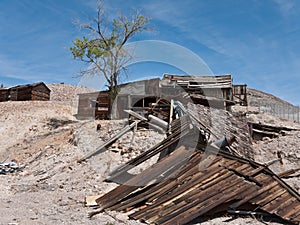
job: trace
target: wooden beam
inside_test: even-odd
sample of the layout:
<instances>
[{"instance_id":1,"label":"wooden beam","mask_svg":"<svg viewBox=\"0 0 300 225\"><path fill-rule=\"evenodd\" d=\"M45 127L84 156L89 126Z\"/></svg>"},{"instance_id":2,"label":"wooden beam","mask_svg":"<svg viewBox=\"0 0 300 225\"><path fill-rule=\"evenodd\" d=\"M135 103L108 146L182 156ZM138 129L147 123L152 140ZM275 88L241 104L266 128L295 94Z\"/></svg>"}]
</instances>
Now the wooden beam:
<instances>
[{"instance_id":1,"label":"wooden beam","mask_svg":"<svg viewBox=\"0 0 300 225\"><path fill-rule=\"evenodd\" d=\"M131 124L126 126L118 133L114 136L99 147L94 151L90 152L78 160L78 162L81 162L85 160L102 152L106 150L106 147L110 145L115 141L121 137L135 126L141 121L136 121Z\"/></svg>"}]
</instances>

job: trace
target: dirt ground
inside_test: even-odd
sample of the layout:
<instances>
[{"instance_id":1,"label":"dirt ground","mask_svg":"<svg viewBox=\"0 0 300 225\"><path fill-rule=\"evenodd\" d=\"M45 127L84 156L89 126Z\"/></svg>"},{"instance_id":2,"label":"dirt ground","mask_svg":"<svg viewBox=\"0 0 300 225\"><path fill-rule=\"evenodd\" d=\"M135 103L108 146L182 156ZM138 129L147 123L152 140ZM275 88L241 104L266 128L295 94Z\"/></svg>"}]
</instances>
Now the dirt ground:
<instances>
[{"instance_id":1,"label":"dirt ground","mask_svg":"<svg viewBox=\"0 0 300 225\"><path fill-rule=\"evenodd\" d=\"M85 207L85 196L106 193L118 184L103 182L109 172L118 166L139 154L162 140L163 136L155 131L143 129L129 132L104 152L82 163L76 162L80 157L99 146L115 134L126 125L127 120L109 121L78 121L73 116L74 110L67 97L64 101L32 102L0 102L0 162L14 161L24 167L21 171L5 175L0 175L0 224L99 224L103 225L116 224L124 224L133 225L144 224L138 221L129 220L126 214L114 212L106 212L98 214L91 219L88 218L88 213L93 211L93 208ZM255 160L263 163L273 159L278 149L282 151L284 156L283 160L284 165L275 164L270 168L275 172L281 172L291 168L299 168L300 148L300 131L295 131L276 139L268 139L254 143L255 155ZM198 219L191 224L201 224L205 225L222 224L281 224L283 223L266 221L266 218L254 217L244 217L228 215L223 215L219 217ZM286 181L299 191L299 177ZM270 120L268 116L262 115L249 116L249 120ZM143 166L147 167L156 160L154 159ZM98 124L102 125L100 131L95 130ZM288 121L280 121L284 124L291 125ZM272 117L273 123L277 124L276 120Z\"/></svg>"}]
</instances>

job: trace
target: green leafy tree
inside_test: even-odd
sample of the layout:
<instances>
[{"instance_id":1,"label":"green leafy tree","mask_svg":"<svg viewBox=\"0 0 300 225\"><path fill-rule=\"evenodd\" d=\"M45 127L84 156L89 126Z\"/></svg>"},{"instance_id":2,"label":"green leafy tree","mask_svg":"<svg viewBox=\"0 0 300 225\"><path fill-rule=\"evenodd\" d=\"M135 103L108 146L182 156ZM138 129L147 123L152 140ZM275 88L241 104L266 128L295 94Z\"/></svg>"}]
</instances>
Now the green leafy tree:
<instances>
[{"instance_id":1,"label":"green leafy tree","mask_svg":"<svg viewBox=\"0 0 300 225\"><path fill-rule=\"evenodd\" d=\"M108 16L105 16L104 11L103 4L98 4L97 9L97 17L90 23L76 22L80 27L87 31L87 35L73 40L73 44L70 48L74 58L75 59L85 62L90 65L88 70L81 71L81 75L102 73L101 74L105 77L110 94L110 106L109 110L111 110L111 105L118 93L118 84L120 81L121 71L126 70L125 66L131 58L131 54L125 50L124 46L132 37L138 33L148 29L145 25L148 23L149 19L140 14L140 12L136 12L128 17L120 14L115 18L109 21L108 20Z\"/></svg>"}]
</instances>

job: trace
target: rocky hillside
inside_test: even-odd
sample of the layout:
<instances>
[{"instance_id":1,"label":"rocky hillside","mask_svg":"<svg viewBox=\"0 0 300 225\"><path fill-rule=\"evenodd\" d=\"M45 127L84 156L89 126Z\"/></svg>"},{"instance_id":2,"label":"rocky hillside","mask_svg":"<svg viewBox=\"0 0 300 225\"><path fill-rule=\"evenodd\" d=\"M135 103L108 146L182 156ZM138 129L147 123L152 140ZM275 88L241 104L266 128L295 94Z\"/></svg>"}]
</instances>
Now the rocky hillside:
<instances>
[{"instance_id":1,"label":"rocky hillside","mask_svg":"<svg viewBox=\"0 0 300 225\"><path fill-rule=\"evenodd\" d=\"M47 85L51 91L50 100L53 101L57 101L70 105L76 104L76 100L78 99L78 94L83 93L87 93L97 91L89 88L88 88L76 86L68 84L47 84Z\"/></svg>"},{"instance_id":2,"label":"rocky hillside","mask_svg":"<svg viewBox=\"0 0 300 225\"><path fill-rule=\"evenodd\" d=\"M252 106L256 106L258 107L262 105L275 104L281 104L289 106L293 105L271 94L265 92L250 88L247 88L247 89L248 97L247 95L249 105Z\"/></svg>"}]
</instances>

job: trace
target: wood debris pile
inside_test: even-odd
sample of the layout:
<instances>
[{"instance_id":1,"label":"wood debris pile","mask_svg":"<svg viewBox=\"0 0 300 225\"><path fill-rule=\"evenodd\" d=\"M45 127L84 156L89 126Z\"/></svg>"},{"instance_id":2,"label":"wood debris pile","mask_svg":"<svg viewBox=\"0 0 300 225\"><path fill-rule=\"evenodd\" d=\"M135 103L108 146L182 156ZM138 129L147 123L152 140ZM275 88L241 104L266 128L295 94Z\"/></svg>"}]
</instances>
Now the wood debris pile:
<instances>
[{"instance_id":1,"label":"wood debris pile","mask_svg":"<svg viewBox=\"0 0 300 225\"><path fill-rule=\"evenodd\" d=\"M221 212L259 214L272 216L296 224L300 224L300 195L282 180L280 176L275 174L268 168L268 164L259 164L238 154L231 153L217 148L210 144L209 140L210 136L217 136L212 130L216 128L210 127L197 117L197 112L190 107L184 115L170 123L170 128L167 136L163 141L112 172L107 180L122 184L116 188L95 200L99 208L96 212L91 213L91 216L104 210L112 210L130 212L129 218L152 224L172 225L177 224L186 224L201 216L213 215ZM165 157L160 157L157 163L137 174L130 174L129 171L154 156L159 154ZM240 134L238 141L242 142L245 134Z\"/></svg>"}]
</instances>

